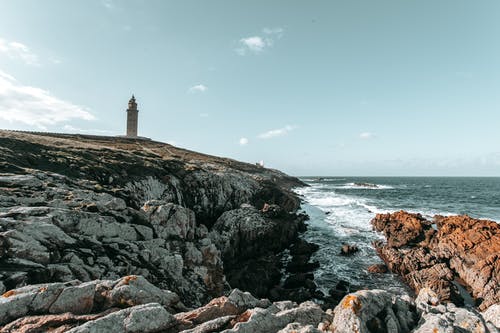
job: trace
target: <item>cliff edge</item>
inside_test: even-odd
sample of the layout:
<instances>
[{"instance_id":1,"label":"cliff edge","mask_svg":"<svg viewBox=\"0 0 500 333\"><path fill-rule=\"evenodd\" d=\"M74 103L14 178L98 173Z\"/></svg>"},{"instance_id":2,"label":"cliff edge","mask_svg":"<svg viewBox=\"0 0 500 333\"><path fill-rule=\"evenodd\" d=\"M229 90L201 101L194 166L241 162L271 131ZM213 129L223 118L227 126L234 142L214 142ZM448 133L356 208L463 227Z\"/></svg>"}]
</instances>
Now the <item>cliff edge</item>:
<instances>
[{"instance_id":1,"label":"cliff edge","mask_svg":"<svg viewBox=\"0 0 500 333\"><path fill-rule=\"evenodd\" d=\"M213 297L221 296L225 288L241 286L263 297L280 279L278 260L273 259L272 276L264 269L259 270L259 260L266 263L294 241L305 217L295 214L299 206L299 199L290 191L291 187L303 185L298 179L278 171L232 160L197 153L160 142L114 137L0 131L0 291L38 283L113 279L132 274L140 274L159 287L177 292L186 305L201 305ZM252 274L242 274L242 269L248 261L252 261Z\"/></svg>"}]
</instances>

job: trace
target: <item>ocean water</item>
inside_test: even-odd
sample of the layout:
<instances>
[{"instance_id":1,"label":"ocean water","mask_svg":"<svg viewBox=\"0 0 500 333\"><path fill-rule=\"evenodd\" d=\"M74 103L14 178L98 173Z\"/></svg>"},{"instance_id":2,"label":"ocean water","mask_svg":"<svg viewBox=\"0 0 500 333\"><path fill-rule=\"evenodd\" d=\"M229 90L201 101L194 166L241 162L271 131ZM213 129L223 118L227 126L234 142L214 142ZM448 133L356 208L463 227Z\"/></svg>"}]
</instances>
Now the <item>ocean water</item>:
<instances>
[{"instance_id":1,"label":"ocean water","mask_svg":"<svg viewBox=\"0 0 500 333\"><path fill-rule=\"evenodd\" d=\"M437 214L446 215L467 214L473 217L500 221L500 178L407 177L305 177L300 179L310 186L294 189L303 199L302 209L310 216L309 227L304 235L305 239L320 245L320 250L313 256L313 260L319 261L321 266L315 273L315 281L324 293L331 289L340 279L364 288L379 288L402 293L410 293L408 289L395 274L372 274L367 272L367 267L376 263L382 263L371 244L373 241L383 239L382 235L373 231L369 221L377 214L402 210L420 213L429 218ZM355 244L361 250L351 257L340 256L340 249L343 243Z\"/></svg>"}]
</instances>

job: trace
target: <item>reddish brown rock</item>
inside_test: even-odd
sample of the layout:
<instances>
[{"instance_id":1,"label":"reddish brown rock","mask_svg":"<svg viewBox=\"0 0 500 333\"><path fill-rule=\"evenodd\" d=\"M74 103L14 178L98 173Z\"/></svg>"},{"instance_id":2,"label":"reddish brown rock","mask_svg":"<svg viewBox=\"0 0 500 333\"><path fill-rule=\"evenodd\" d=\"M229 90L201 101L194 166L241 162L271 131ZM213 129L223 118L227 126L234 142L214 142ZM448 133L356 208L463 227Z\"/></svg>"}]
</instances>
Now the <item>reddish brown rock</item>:
<instances>
[{"instance_id":1,"label":"reddish brown rock","mask_svg":"<svg viewBox=\"0 0 500 333\"><path fill-rule=\"evenodd\" d=\"M441 258L449 260L449 265L467 285L471 291L474 298L481 300L480 309L484 310L490 306L500 302L500 225L493 221L475 219L465 215L466 216L453 216L449 217L437 216L435 218L438 230L436 237L438 241L433 244L433 251Z\"/></svg>"},{"instance_id":2,"label":"reddish brown rock","mask_svg":"<svg viewBox=\"0 0 500 333\"><path fill-rule=\"evenodd\" d=\"M237 315L241 313L237 306L230 301L227 296L222 296L214 299L204 306L201 307L188 312L179 313L174 316L179 321L179 329L188 329L196 326L202 323L221 317L231 315Z\"/></svg>"},{"instance_id":3,"label":"reddish brown rock","mask_svg":"<svg viewBox=\"0 0 500 333\"><path fill-rule=\"evenodd\" d=\"M377 242L373 245L390 270L402 276L405 281L418 293L423 287L428 287L437 293L442 301L451 301L458 302L461 298L454 284L458 280L462 282L465 288L469 290L482 311L491 305L500 302L500 259L500 225L492 221L475 219L465 215L448 217L436 216L433 222L425 220L420 214L413 214L401 211L390 214L379 214L371 221L376 231L383 232L387 239L387 243Z\"/></svg>"},{"instance_id":4,"label":"reddish brown rock","mask_svg":"<svg viewBox=\"0 0 500 333\"><path fill-rule=\"evenodd\" d=\"M176 327L179 331L193 328L200 324L209 322L222 317L227 318L232 317L226 321L230 321L235 317L250 308L256 307L267 308L272 304L267 300L259 300L255 298L249 293L234 289L228 297L224 296L214 299L204 306L187 312L175 314L175 317L178 322Z\"/></svg>"},{"instance_id":5,"label":"reddish brown rock","mask_svg":"<svg viewBox=\"0 0 500 333\"><path fill-rule=\"evenodd\" d=\"M86 315L77 315L70 313L66 313L54 315L49 315L29 316L21 318L12 322L0 329L0 333L9 333L13 332L22 333L30 333L43 332L60 333L68 331L70 329L88 321L95 320L119 309L110 309L106 311L98 314Z\"/></svg>"},{"instance_id":6,"label":"reddish brown rock","mask_svg":"<svg viewBox=\"0 0 500 333\"><path fill-rule=\"evenodd\" d=\"M368 272L373 273L377 273L382 274L387 272L388 270L387 266L384 264L376 264L369 266L367 269Z\"/></svg>"},{"instance_id":7,"label":"reddish brown rock","mask_svg":"<svg viewBox=\"0 0 500 333\"><path fill-rule=\"evenodd\" d=\"M395 213L377 214L376 216L371 222L376 231L383 232L387 239L388 245L392 247L400 247L416 241L420 238L425 227L430 228L430 224L419 214L413 214L401 211Z\"/></svg>"}]
</instances>

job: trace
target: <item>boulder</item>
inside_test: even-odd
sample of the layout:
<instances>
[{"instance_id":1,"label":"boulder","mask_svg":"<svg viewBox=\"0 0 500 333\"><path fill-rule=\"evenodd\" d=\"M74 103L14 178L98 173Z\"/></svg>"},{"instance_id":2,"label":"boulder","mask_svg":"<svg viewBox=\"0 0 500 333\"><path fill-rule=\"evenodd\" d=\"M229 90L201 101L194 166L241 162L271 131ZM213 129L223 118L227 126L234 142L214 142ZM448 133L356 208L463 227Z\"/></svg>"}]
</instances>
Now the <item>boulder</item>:
<instances>
[{"instance_id":1,"label":"boulder","mask_svg":"<svg viewBox=\"0 0 500 333\"><path fill-rule=\"evenodd\" d=\"M74 328L77 324L95 320L117 310L118 309L111 309L98 314L82 315L76 315L68 312L54 315L47 315L29 316L18 319L12 322L0 329L0 333L26 333L41 332L62 333Z\"/></svg>"},{"instance_id":2,"label":"boulder","mask_svg":"<svg viewBox=\"0 0 500 333\"><path fill-rule=\"evenodd\" d=\"M129 307L154 302L170 309L184 308L179 301L179 296L169 291L159 289L140 276L127 276L116 281L106 280L97 280L84 283L73 281L65 283L56 283L33 285L11 290L3 294L0 298L0 325L28 315L37 314L59 314L67 312L77 315L82 314L88 314L94 311L101 311L116 307Z\"/></svg>"},{"instance_id":3,"label":"boulder","mask_svg":"<svg viewBox=\"0 0 500 333\"><path fill-rule=\"evenodd\" d=\"M296 307L289 309L281 310L277 307L270 307L266 309L260 308L256 308L248 310L235 319L235 323L234 327L223 331L225 333L231 333L235 332L244 333L249 332L274 333L284 328L290 323L297 323L301 325L316 325L323 320L326 315L317 304L310 302L305 302Z\"/></svg>"},{"instance_id":4,"label":"boulder","mask_svg":"<svg viewBox=\"0 0 500 333\"><path fill-rule=\"evenodd\" d=\"M277 333L323 333L312 325L307 325L305 326L299 323L293 323L289 324L284 328L278 331Z\"/></svg>"},{"instance_id":5,"label":"boulder","mask_svg":"<svg viewBox=\"0 0 500 333\"><path fill-rule=\"evenodd\" d=\"M142 276L131 275L119 279L115 281L103 281L95 286L96 292L96 299L100 304L100 306L106 308L127 306L127 307L150 303L158 303L168 308L175 308L178 304L180 300L178 295L170 291L161 289L150 283Z\"/></svg>"},{"instance_id":6,"label":"boulder","mask_svg":"<svg viewBox=\"0 0 500 333\"><path fill-rule=\"evenodd\" d=\"M234 317L249 309L257 307L264 308L271 306L271 303L267 300L263 299L261 300L257 299L247 292L243 292L238 289L233 289L228 297L224 296L212 300L207 304L199 308L186 312L179 313L175 315L176 318L179 322L179 330L192 330L200 325L204 323L213 321L214 322L204 326L203 330L207 327L215 324L219 325L222 321L214 321L215 320L222 317Z\"/></svg>"},{"instance_id":7,"label":"boulder","mask_svg":"<svg viewBox=\"0 0 500 333\"><path fill-rule=\"evenodd\" d=\"M410 243L420 240L424 228L431 228L430 223L425 220L420 214L414 214L400 211L395 213L377 214L375 218L372 219L371 223L376 231L383 232L387 240L387 244L391 247L401 247Z\"/></svg>"},{"instance_id":8,"label":"boulder","mask_svg":"<svg viewBox=\"0 0 500 333\"><path fill-rule=\"evenodd\" d=\"M67 333L87 333L110 332L145 333L151 333L166 330L175 325L176 321L174 317L169 313L159 304L153 302L148 304L140 305L117 311L102 317L95 320L89 321L84 324L68 330Z\"/></svg>"},{"instance_id":9,"label":"boulder","mask_svg":"<svg viewBox=\"0 0 500 333\"><path fill-rule=\"evenodd\" d=\"M341 248L340 254L346 256L352 255L353 254L359 251L359 248L355 245L347 244L343 244Z\"/></svg>"},{"instance_id":10,"label":"boulder","mask_svg":"<svg viewBox=\"0 0 500 333\"><path fill-rule=\"evenodd\" d=\"M488 309L483 312L482 313L483 318L488 322L489 322L494 326L499 329L500 329L500 304L495 304L491 306Z\"/></svg>"},{"instance_id":11,"label":"boulder","mask_svg":"<svg viewBox=\"0 0 500 333\"><path fill-rule=\"evenodd\" d=\"M156 200L150 200L145 203L142 209L147 215L150 222L157 236L163 239L168 239L172 237L192 240L195 235L196 224L195 219L195 215L193 211L187 208L172 203L168 203Z\"/></svg>"},{"instance_id":12,"label":"boulder","mask_svg":"<svg viewBox=\"0 0 500 333\"><path fill-rule=\"evenodd\" d=\"M392 294L382 290L361 290L344 297L338 306L334 309L334 317L329 328L333 331L345 333L352 332L364 333L377 332L402 332L402 327L414 327L414 318L407 315L407 308L394 300Z\"/></svg>"},{"instance_id":13,"label":"boulder","mask_svg":"<svg viewBox=\"0 0 500 333\"><path fill-rule=\"evenodd\" d=\"M468 332L472 333L479 332L486 332L494 331L497 329L486 324L485 319L478 312L469 309L456 307L453 303L445 304L439 303L439 298L437 294L429 288L423 288L420 292L415 302L420 314L420 319L414 332L418 333L431 332Z\"/></svg>"}]
</instances>

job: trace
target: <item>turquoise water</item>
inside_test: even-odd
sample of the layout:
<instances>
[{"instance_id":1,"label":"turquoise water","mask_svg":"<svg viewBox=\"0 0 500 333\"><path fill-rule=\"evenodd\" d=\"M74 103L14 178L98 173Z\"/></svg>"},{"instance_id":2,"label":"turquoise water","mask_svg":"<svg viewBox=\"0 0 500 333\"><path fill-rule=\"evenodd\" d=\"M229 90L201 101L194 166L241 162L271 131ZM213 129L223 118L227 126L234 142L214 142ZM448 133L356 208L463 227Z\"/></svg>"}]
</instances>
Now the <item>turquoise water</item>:
<instances>
[{"instance_id":1,"label":"turquoise water","mask_svg":"<svg viewBox=\"0 0 500 333\"><path fill-rule=\"evenodd\" d=\"M306 177L300 178L310 186L296 189L304 201L302 207L310 215L309 228L304 237L308 240L320 245L320 249L312 258L320 262L321 267L315 274L315 280L319 287L325 292L341 279L359 286L369 288L381 288L401 292L407 290L398 277L391 274L372 274L365 271L369 265L381 262L371 244L375 240L383 239L381 235L373 232L369 221L378 213L392 212L403 209L412 212L418 212L429 218L436 214L446 215L467 214L476 218L485 218L500 222L500 178L406 177ZM338 254L343 243L356 244L360 249L359 253L351 257L343 257Z\"/></svg>"}]
</instances>

